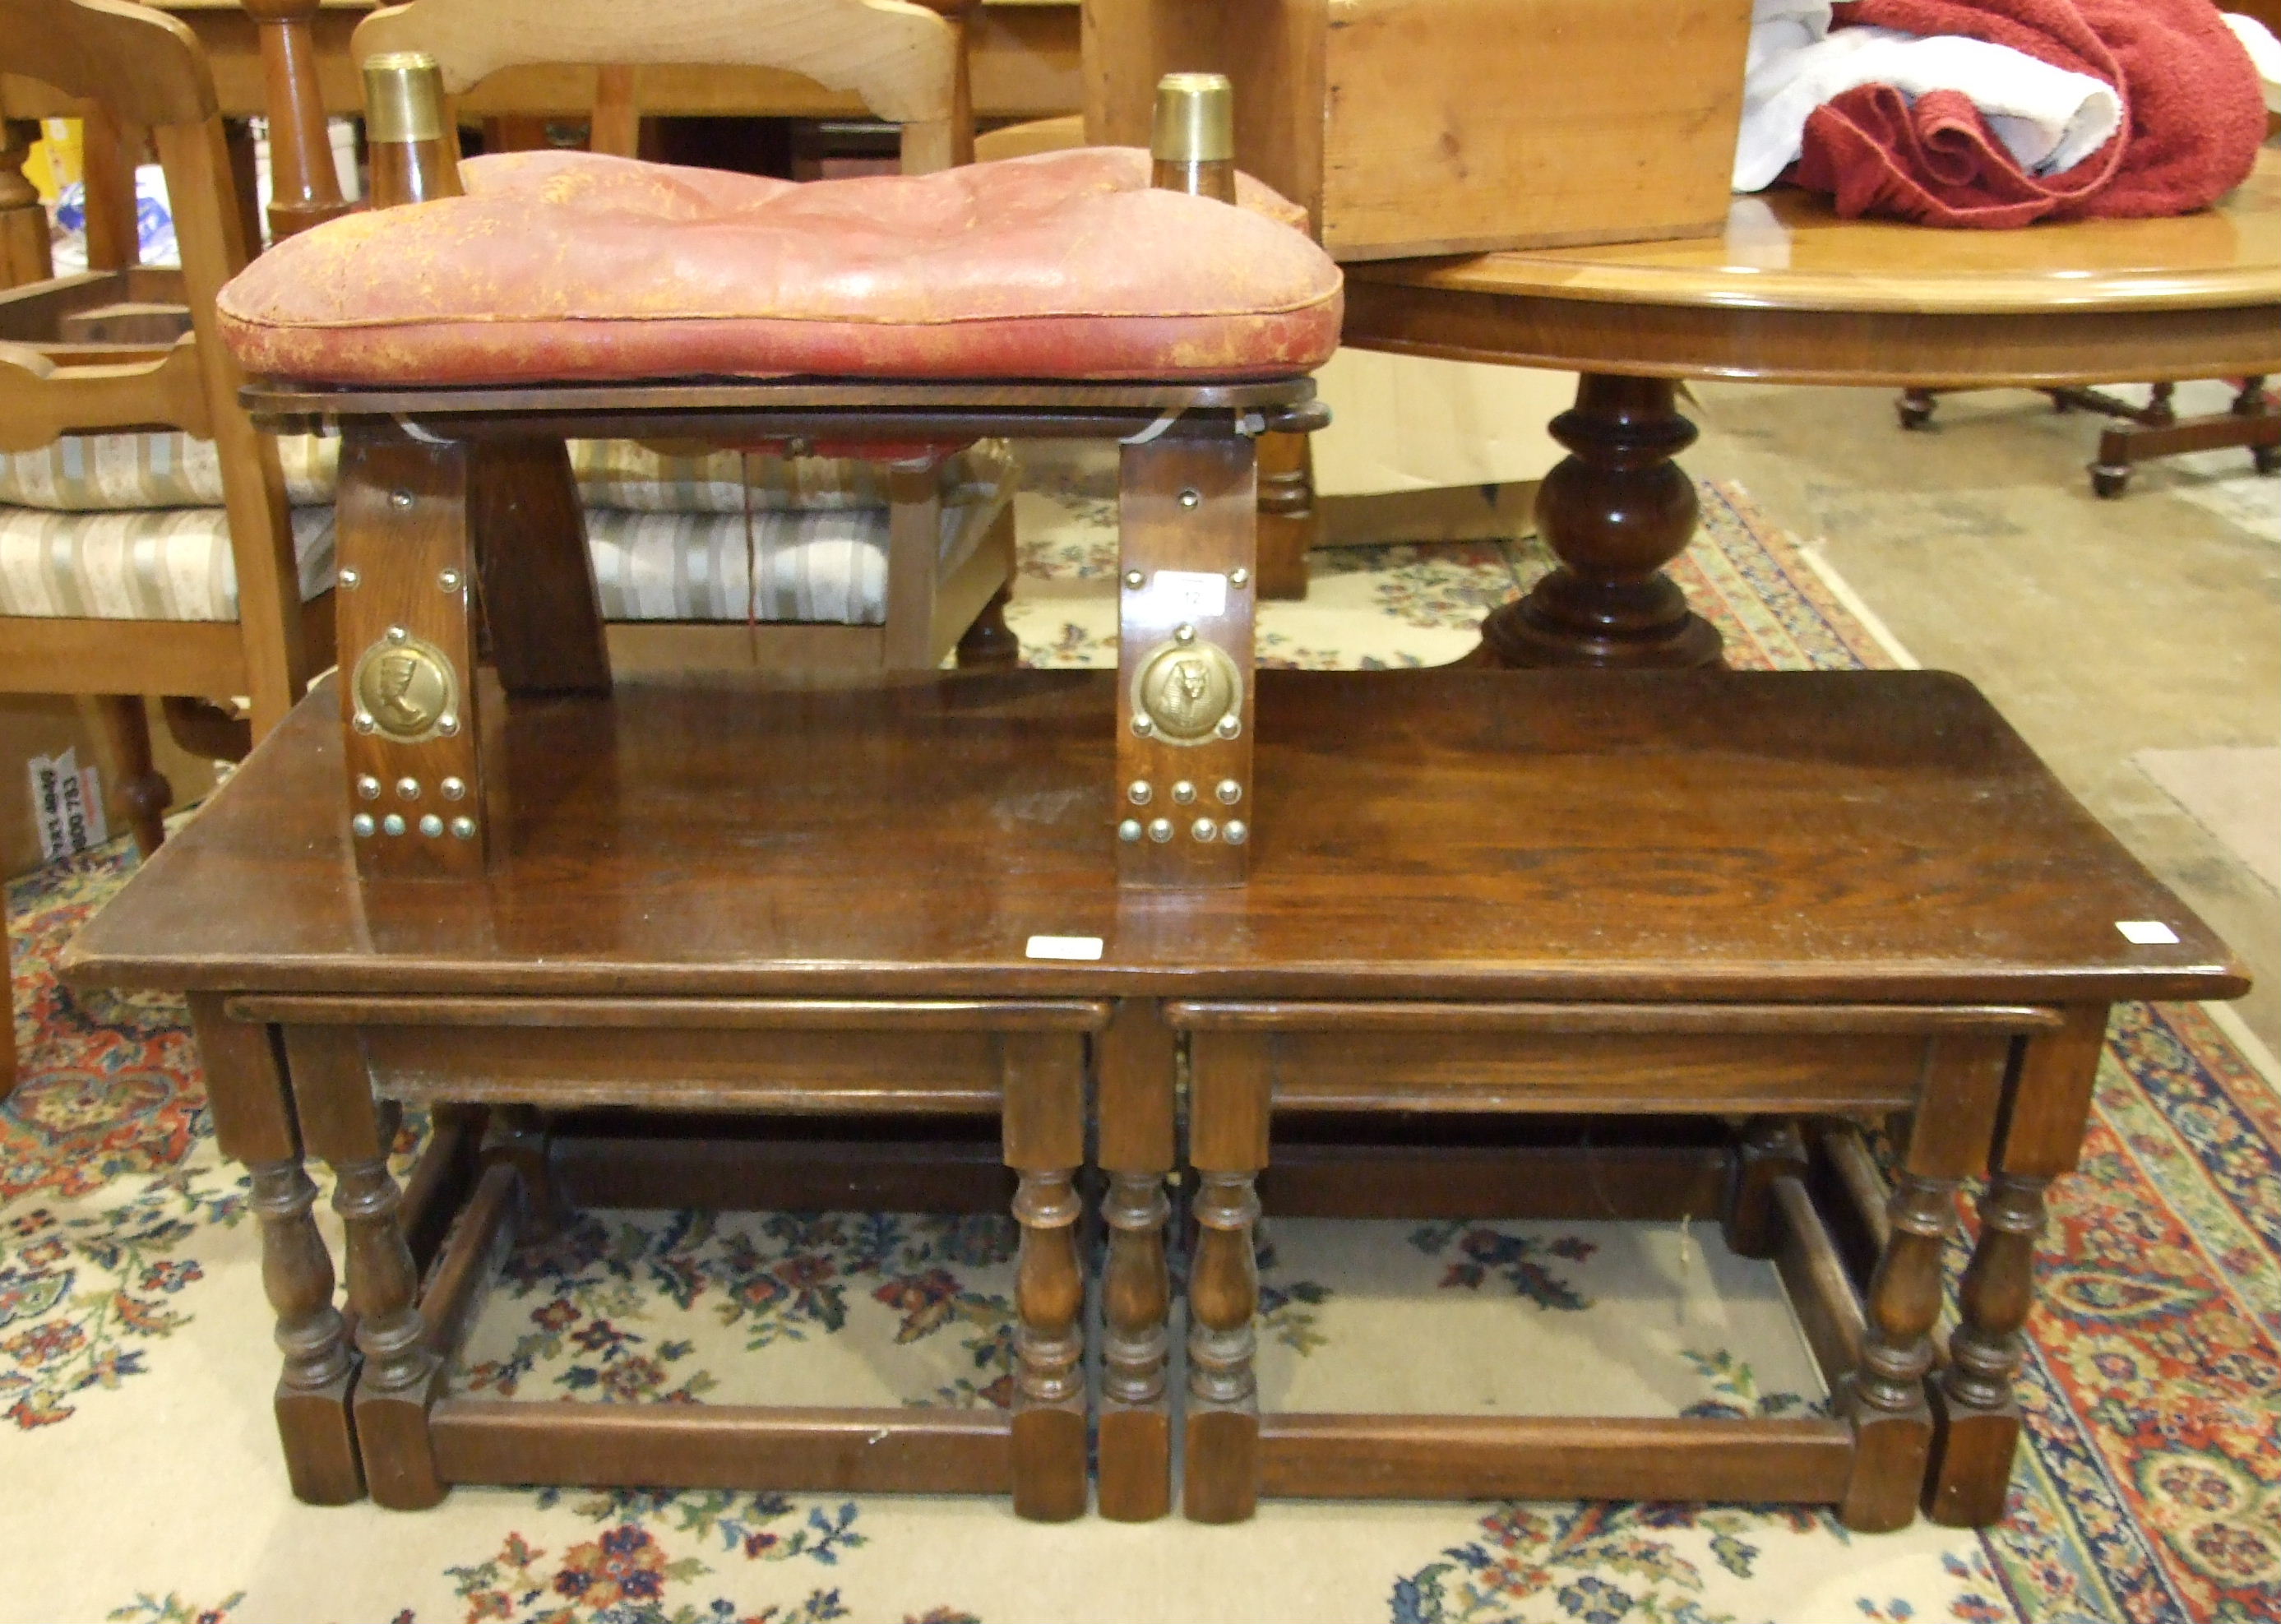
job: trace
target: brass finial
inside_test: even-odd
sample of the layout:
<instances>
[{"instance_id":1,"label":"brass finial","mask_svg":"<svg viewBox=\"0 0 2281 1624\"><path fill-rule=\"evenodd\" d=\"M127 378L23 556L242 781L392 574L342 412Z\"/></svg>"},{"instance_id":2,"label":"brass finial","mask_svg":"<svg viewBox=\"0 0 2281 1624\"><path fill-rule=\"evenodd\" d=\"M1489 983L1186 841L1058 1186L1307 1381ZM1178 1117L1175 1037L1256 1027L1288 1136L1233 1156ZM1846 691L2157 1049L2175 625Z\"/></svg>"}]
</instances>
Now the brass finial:
<instances>
[{"instance_id":1,"label":"brass finial","mask_svg":"<svg viewBox=\"0 0 2281 1624\"><path fill-rule=\"evenodd\" d=\"M1159 162L1210 162L1232 160L1234 156L1233 93L1229 79L1221 73L1182 72L1164 74L1159 81L1155 105L1151 148L1153 158Z\"/></svg>"},{"instance_id":2,"label":"brass finial","mask_svg":"<svg viewBox=\"0 0 2281 1624\"><path fill-rule=\"evenodd\" d=\"M367 58L363 67L367 138L374 142L408 143L437 140L444 136L443 86L437 59L424 52L390 52Z\"/></svg>"}]
</instances>

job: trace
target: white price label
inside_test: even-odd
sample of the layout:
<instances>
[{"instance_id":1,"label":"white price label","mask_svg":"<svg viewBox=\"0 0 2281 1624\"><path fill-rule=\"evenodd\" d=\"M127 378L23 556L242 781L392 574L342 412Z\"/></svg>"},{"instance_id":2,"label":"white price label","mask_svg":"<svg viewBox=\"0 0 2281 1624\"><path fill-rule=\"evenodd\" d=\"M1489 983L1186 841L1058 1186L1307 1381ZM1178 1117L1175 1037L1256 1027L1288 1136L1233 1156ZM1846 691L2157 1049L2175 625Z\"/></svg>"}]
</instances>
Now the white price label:
<instances>
[{"instance_id":1,"label":"white price label","mask_svg":"<svg viewBox=\"0 0 2281 1624\"><path fill-rule=\"evenodd\" d=\"M2117 921L2115 926L2129 941L2136 945L2164 945L2176 944L2181 940L2172 928L2160 921Z\"/></svg>"},{"instance_id":2,"label":"white price label","mask_svg":"<svg viewBox=\"0 0 2281 1624\"><path fill-rule=\"evenodd\" d=\"M1201 618L1218 615L1225 613L1228 589L1226 576L1214 572L1164 570L1156 575L1150 587L1162 614L1170 618Z\"/></svg>"},{"instance_id":3,"label":"white price label","mask_svg":"<svg viewBox=\"0 0 2281 1624\"><path fill-rule=\"evenodd\" d=\"M1026 957L1032 959L1078 961L1099 961L1103 954L1103 939L1094 936L1032 935L1027 939Z\"/></svg>"}]
</instances>

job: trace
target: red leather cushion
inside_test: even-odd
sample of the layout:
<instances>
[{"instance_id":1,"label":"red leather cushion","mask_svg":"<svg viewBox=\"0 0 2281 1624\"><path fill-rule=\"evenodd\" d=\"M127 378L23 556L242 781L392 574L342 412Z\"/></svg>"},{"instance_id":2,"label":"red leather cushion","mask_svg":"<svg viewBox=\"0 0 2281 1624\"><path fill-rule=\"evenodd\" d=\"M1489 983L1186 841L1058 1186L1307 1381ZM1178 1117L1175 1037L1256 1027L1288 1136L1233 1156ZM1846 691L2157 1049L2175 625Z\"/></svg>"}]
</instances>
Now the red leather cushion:
<instances>
[{"instance_id":1,"label":"red leather cushion","mask_svg":"<svg viewBox=\"0 0 2281 1624\"><path fill-rule=\"evenodd\" d=\"M969 166L923 177L872 177L804 184L579 153L531 152L477 159L461 166L467 197L344 217L285 241L256 260L222 291L221 330L249 372L344 383L462 383L706 375L1212 380L1297 375L1321 364L1335 348L1342 305L1339 269L1299 228L1296 208L1245 176L1237 206L1150 188L1148 153L1096 147Z\"/></svg>"}]
</instances>

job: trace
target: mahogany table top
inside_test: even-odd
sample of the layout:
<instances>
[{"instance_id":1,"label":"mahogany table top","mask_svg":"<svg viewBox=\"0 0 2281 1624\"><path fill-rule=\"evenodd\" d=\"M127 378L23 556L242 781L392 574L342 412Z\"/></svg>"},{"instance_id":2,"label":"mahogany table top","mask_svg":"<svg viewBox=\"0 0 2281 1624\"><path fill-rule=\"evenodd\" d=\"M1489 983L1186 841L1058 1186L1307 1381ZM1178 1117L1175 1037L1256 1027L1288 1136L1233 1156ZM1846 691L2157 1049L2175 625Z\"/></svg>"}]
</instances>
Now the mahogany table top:
<instances>
[{"instance_id":1,"label":"mahogany table top","mask_svg":"<svg viewBox=\"0 0 2281 1624\"><path fill-rule=\"evenodd\" d=\"M1656 376L1715 375L1803 382L1925 384L2175 379L2281 372L2281 152L2264 151L2250 180L2210 210L2173 218L2052 224L2004 231L1947 230L1888 220L1841 220L1822 197L1789 188L1734 199L1723 235L1700 239L1538 250L1349 266L1346 341L1363 347Z\"/></svg>"},{"instance_id":2,"label":"mahogany table top","mask_svg":"<svg viewBox=\"0 0 2281 1624\"><path fill-rule=\"evenodd\" d=\"M1259 675L1257 786L1241 808L1259 831L1249 887L1194 893L1118 891L1112 854L1113 672L920 677L879 688L623 684L613 699L486 705L495 855L486 880L358 885L350 857L337 699L329 678L75 940L65 971L75 982L146 987L344 994L902 997L1182 995L1584 1000L2058 1001L2236 996L2246 985L2223 946L2071 799L1968 683L1939 675L1440 670ZM1100 936L1099 963L1030 960L1029 937ZM2166 923L2176 945L2132 946L2116 921Z\"/></svg>"}]
</instances>

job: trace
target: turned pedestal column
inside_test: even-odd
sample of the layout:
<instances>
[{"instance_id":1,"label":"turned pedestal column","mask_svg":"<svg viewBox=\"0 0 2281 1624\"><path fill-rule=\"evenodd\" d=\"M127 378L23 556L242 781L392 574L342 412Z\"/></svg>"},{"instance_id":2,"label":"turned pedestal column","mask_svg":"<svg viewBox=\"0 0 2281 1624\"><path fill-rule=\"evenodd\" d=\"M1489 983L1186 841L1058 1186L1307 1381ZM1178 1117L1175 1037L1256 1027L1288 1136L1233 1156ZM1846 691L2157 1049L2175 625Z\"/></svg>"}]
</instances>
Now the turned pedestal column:
<instances>
[{"instance_id":1,"label":"turned pedestal column","mask_svg":"<svg viewBox=\"0 0 2281 1624\"><path fill-rule=\"evenodd\" d=\"M1546 476L1536 503L1539 531L1561 562L1521 599L1493 612L1482 626L1482 661L1505 667L1688 668L1717 663L1721 645L1718 631L1691 610L1664 568L1684 550L1694 532L1699 506L1692 482L1672 459L1693 442L1697 431L1676 409L1672 380L1582 374L1574 406L1552 420L1550 432L1571 452Z\"/></svg>"}]
</instances>

